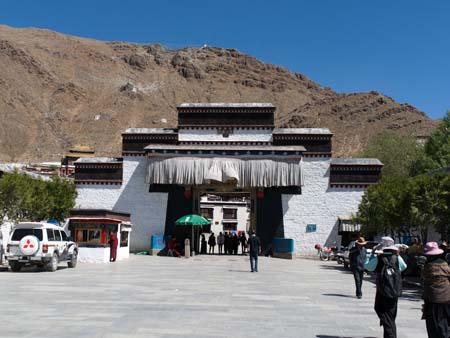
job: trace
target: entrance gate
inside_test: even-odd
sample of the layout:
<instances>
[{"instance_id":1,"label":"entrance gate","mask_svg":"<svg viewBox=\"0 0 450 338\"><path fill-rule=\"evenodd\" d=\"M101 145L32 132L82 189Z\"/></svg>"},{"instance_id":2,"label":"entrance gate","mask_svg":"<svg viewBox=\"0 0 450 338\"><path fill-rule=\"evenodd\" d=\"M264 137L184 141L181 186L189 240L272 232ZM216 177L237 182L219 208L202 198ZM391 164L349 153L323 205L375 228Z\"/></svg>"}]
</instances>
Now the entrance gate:
<instances>
[{"instance_id":1,"label":"entrance gate","mask_svg":"<svg viewBox=\"0 0 450 338\"><path fill-rule=\"evenodd\" d=\"M175 235L175 221L179 218L187 214L195 213L200 214L199 206L200 196L204 193L229 193L236 192L249 194L251 200L250 207L250 230L255 230L261 241L263 252L269 253L271 249L273 238L278 237L284 237L283 214L282 201L281 197L282 193L297 193L298 188L293 188L297 191L287 191L286 187L282 188L277 187L261 189L237 189L234 185L228 184L213 184L188 187L178 185L165 185L164 189L156 189L151 187L151 191L164 191L168 192L168 197L165 230L165 236Z\"/></svg>"}]
</instances>

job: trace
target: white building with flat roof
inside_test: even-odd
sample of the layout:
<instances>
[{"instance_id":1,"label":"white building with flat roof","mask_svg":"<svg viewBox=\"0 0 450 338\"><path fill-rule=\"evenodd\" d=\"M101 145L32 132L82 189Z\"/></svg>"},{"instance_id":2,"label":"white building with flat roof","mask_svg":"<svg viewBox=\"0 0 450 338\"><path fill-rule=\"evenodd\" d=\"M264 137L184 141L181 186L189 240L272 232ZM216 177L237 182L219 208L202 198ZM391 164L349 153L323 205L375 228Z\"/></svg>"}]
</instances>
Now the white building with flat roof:
<instances>
[{"instance_id":1,"label":"white building with flat roof","mask_svg":"<svg viewBox=\"0 0 450 338\"><path fill-rule=\"evenodd\" d=\"M133 230L131 234L131 251L149 250L151 235L172 235L176 233L175 221L186 214L201 213L209 204L201 197L207 194L246 194L250 200L247 205L248 215L242 216L237 212L237 225L234 218L234 211L224 204L216 212L222 219L215 219L216 206L213 207L213 232L220 232L224 227L255 230L261 239L263 248L269 248L275 238L289 238L295 241L295 255L315 255L314 244L330 245L341 240L342 236L348 237L348 232L356 233L358 229L343 221L341 216L355 214L366 188L380 179L382 164L377 159L332 159L332 132L326 128L275 128L274 122L275 106L264 103L223 103L209 104L196 103L178 105L178 128L131 128L122 133L122 157L118 159L89 159L75 162L75 179L78 195L76 203L79 209L103 209L130 214Z\"/></svg>"}]
</instances>

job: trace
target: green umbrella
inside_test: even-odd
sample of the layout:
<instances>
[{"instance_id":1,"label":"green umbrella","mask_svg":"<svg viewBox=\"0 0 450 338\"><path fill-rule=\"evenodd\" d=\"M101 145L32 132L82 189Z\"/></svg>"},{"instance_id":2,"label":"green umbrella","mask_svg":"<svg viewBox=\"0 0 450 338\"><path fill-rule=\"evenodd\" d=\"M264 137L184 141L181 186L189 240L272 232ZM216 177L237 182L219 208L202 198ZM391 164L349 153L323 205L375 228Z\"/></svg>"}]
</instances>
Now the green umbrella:
<instances>
[{"instance_id":1,"label":"green umbrella","mask_svg":"<svg viewBox=\"0 0 450 338\"><path fill-rule=\"evenodd\" d=\"M209 221L205 218L199 215L194 214L190 214L182 217L178 219L175 223L178 226L193 226L193 227L197 226L210 225L210 221Z\"/></svg>"},{"instance_id":2,"label":"green umbrella","mask_svg":"<svg viewBox=\"0 0 450 338\"><path fill-rule=\"evenodd\" d=\"M199 229L197 228L201 228L204 225L210 225L210 221L209 221L205 218L199 215L194 214L190 214L182 217L178 219L175 223L176 226L186 226L191 227L191 248L193 248L194 244L194 228Z\"/></svg>"}]
</instances>

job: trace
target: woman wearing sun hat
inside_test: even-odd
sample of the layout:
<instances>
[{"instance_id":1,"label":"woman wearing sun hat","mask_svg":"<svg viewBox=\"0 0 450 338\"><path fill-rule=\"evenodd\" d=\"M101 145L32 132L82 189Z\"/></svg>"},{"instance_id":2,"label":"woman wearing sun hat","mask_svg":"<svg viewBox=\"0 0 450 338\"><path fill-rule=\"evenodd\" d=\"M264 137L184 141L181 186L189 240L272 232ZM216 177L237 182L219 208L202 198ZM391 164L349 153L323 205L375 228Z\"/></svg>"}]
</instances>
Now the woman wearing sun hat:
<instances>
[{"instance_id":1,"label":"woman wearing sun hat","mask_svg":"<svg viewBox=\"0 0 450 338\"><path fill-rule=\"evenodd\" d=\"M349 253L350 265L351 270L354 276L355 283L356 289L356 297L361 300L362 297L362 286L364 270L364 263L365 265L367 250L366 252L365 246L367 243L363 237L359 237L355 242L355 247L351 248Z\"/></svg>"},{"instance_id":2,"label":"woman wearing sun hat","mask_svg":"<svg viewBox=\"0 0 450 338\"><path fill-rule=\"evenodd\" d=\"M425 265L423 272L424 287L423 298L425 303L424 308L424 316L428 333L428 337L433 338L450 338L450 270L449 266L443 257L444 251L440 248L436 242L427 242L424 249L424 254L427 258L427 262Z\"/></svg>"}]
</instances>

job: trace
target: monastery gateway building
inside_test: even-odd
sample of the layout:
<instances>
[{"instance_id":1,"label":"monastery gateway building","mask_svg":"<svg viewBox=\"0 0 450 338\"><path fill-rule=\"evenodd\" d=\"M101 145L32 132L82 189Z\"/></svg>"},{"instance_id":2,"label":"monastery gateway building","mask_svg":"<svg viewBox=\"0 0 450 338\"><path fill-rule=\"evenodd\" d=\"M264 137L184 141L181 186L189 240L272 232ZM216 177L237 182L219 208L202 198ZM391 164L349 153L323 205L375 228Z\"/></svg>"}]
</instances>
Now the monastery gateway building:
<instances>
[{"instance_id":1,"label":"monastery gateway building","mask_svg":"<svg viewBox=\"0 0 450 338\"><path fill-rule=\"evenodd\" d=\"M129 128L122 135L122 158L81 158L75 161L75 181L78 194L75 213L129 215L132 226L130 237L130 251L150 251L151 235L172 235L175 231L175 221L182 216L193 213L202 213L201 202L205 200L205 196L218 196L221 201L247 201L248 217L245 224L230 224L238 213L224 209L233 207L223 205L223 217L214 226L214 231L239 229L256 230L264 248L270 247L274 238L288 238L294 240L295 255L315 255L314 244L330 245L348 242L351 235L359 230L357 225L351 223L351 216L356 213L366 187L379 181L382 164L376 159L332 158L332 133L326 128L274 128L275 107L269 103L185 103L178 106L178 128Z\"/></svg>"}]
</instances>

